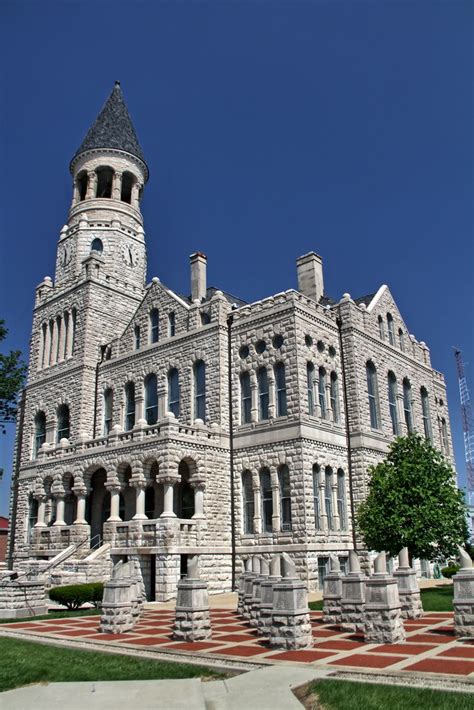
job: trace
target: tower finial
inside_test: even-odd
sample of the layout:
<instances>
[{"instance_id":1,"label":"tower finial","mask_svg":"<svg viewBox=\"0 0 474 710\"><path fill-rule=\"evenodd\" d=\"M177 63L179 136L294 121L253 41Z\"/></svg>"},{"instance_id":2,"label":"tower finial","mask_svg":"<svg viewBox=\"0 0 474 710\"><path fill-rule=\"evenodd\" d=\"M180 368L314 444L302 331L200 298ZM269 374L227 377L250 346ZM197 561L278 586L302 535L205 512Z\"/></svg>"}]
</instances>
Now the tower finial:
<instances>
[{"instance_id":1,"label":"tower finial","mask_svg":"<svg viewBox=\"0 0 474 710\"><path fill-rule=\"evenodd\" d=\"M115 80L115 87L120 87L120 82L119 80Z\"/></svg>"}]
</instances>

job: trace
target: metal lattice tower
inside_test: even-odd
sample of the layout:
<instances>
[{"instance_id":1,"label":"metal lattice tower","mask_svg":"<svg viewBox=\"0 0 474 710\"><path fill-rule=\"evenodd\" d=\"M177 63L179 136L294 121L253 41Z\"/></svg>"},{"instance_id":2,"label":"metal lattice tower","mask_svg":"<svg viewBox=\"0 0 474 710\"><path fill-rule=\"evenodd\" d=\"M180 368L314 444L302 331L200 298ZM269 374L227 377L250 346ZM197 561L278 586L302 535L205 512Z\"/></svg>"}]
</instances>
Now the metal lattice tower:
<instances>
[{"instance_id":1,"label":"metal lattice tower","mask_svg":"<svg viewBox=\"0 0 474 710\"><path fill-rule=\"evenodd\" d=\"M469 505L474 506L474 427L471 403L470 395L464 370L461 351L456 348L455 355L459 385L461 406L462 422L464 438L466 468L467 478L467 497Z\"/></svg>"}]
</instances>

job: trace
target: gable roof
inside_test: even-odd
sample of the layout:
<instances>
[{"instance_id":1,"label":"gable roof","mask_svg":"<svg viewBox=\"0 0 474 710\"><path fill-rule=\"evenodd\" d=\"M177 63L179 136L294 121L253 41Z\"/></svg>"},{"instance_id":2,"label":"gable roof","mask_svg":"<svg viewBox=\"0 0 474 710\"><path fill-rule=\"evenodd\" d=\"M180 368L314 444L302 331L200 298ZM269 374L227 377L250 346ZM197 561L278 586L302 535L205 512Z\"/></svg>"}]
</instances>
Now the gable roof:
<instances>
[{"instance_id":1,"label":"gable roof","mask_svg":"<svg viewBox=\"0 0 474 710\"><path fill-rule=\"evenodd\" d=\"M126 152L138 158L146 165L145 158L127 108L119 82L115 81L115 86L79 148L76 152L73 159L85 151L96 149L114 149Z\"/></svg>"}]
</instances>

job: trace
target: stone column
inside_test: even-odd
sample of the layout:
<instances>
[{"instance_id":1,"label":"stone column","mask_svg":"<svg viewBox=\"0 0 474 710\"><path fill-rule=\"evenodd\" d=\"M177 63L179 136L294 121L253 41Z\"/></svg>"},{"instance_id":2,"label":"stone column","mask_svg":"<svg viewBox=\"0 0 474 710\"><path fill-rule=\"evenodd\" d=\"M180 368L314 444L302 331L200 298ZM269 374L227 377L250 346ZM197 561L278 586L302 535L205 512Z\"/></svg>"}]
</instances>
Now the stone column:
<instances>
[{"instance_id":1,"label":"stone column","mask_svg":"<svg viewBox=\"0 0 474 710\"><path fill-rule=\"evenodd\" d=\"M88 172L88 179L86 195L86 199L91 199L96 197L97 185L97 174L93 169Z\"/></svg>"},{"instance_id":2,"label":"stone column","mask_svg":"<svg viewBox=\"0 0 474 710\"><path fill-rule=\"evenodd\" d=\"M330 555L330 571L325 577L323 583L323 614L322 619L324 623L340 625L342 619L341 614L342 580L344 576L340 568L340 564L338 558L334 555Z\"/></svg>"},{"instance_id":3,"label":"stone column","mask_svg":"<svg viewBox=\"0 0 474 710\"><path fill-rule=\"evenodd\" d=\"M135 400L135 428L139 425L146 425L146 421L144 418L144 397L142 393L136 393Z\"/></svg>"},{"instance_id":4,"label":"stone column","mask_svg":"<svg viewBox=\"0 0 474 710\"><path fill-rule=\"evenodd\" d=\"M43 493L39 493L34 495L35 498L38 502L38 506L37 521L34 527L37 528L42 527L46 527L45 517L46 495Z\"/></svg>"},{"instance_id":5,"label":"stone column","mask_svg":"<svg viewBox=\"0 0 474 710\"><path fill-rule=\"evenodd\" d=\"M200 519L204 518L204 495L205 483L202 481L194 481L190 483L194 489L194 494L195 512L193 516L192 515L193 519Z\"/></svg>"},{"instance_id":6,"label":"stone column","mask_svg":"<svg viewBox=\"0 0 474 710\"><path fill-rule=\"evenodd\" d=\"M131 196L131 206L138 210L139 208L139 195L140 185L137 180L135 180L132 185Z\"/></svg>"},{"instance_id":7,"label":"stone column","mask_svg":"<svg viewBox=\"0 0 474 710\"><path fill-rule=\"evenodd\" d=\"M270 634L272 621L273 598L275 585L281 581L281 559L279 555L276 555L271 558L270 565L270 573L268 577L263 577L260 586L260 604L258 626L259 633L265 636Z\"/></svg>"},{"instance_id":8,"label":"stone column","mask_svg":"<svg viewBox=\"0 0 474 710\"><path fill-rule=\"evenodd\" d=\"M254 555L251 560L251 570L247 573L245 578L243 595L242 614L245 620L250 620L251 612L251 604L253 588L253 581L259 573L260 567L260 562L256 555Z\"/></svg>"},{"instance_id":9,"label":"stone column","mask_svg":"<svg viewBox=\"0 0 474 710\"><path fill-rule=\"evenodd\" d=\"M158 482L163 483L164 495L164 505L163 512L160 517L164 518L168 517L175 518L176 514L174 513L173 506L174 486L178 479L174 477L166 477L158 476Z\"/></svg>"},{"instance_id":10,"label":"stone column","mask_svg":"<svg viewBox=\"0 0 474 710\"><path fill-rule=\"evenodd\" d=\"M341 529L339 516L338 512L337 497L337 482L336 475L333 471L332 478L331 490L332 504L332 515L333 519L334 531L340 530Z\"/></svg>"},{"instance_id":11,"label":"stone column","mask_svg":"<svg viewBox=\"0 0 474 710\"><path fill-rule=\"evenodd\" d=\"M396 396L397 413L398 423L399 436L405 436L408 432L405 419L403 393L399 391Z\"/></svg>"},{"instance_id":12,"label":"stone column","mask_svg":"<svg viewBox=\"0 0 474 710\"><path fill-rule=\"evenodd\" d=\"M238 588L238 594L237 613L241 615L243 612L244 599L245 583L247 575L252 572L251 571L252 562L251 564L251 557L244 559L244 570L239 579Z\"/></svg>"},{"instance_id":13,"label":"stone column","mask_svg":"<svg viewBox=\"0 0 474 710\"><path fill-rule=\"evenodd\" d=\"M275 378L272 370L268 372L268 378L269 398L268 413L269 419L275 418L276 414L275 393Z\"/></svg>"},{"instance_id":14,"label":"stone column","mask_svg":"<svg viewBox=\"0 0 474 710\"><path fill-rule=\"evenodd\" d=\"M46 325L45 337L45 341L43 353L43 357L42 366L44 367L48 367L50 363L51 343L51 333L50 322L47 322Z\"/></svg>"},{"instance_id":15,"label":"stone column","mask_svg":"<svg viewBox=\"0 0 474 710\"><path fill-rule=\"evenodd\" d=\"M50 365L55 364L57 360L58 338L58 323L55 317L52 322L53 323L52 336L52 340L50 354Z\"/></svg>"},{"instance_id":16,"label":"stone column","mask_svg":"<svg viewBox=\"0 0 474 710\"><path fill-rule=\"evenodd\" d=\"M136 493L136 512L132 519L135 520L145 520L148 518L145 514L145 489L146 485L145 481L139 480L130 480L130 485L135 487Z\"/></svg>"},{"instance_id":17,"label":"stone column","mask_svg":"<svg viewBox=\"0 0 474 710\"><path fill-rule=\"evenodd\" d=\"M272 528L273 532L280 532L281 527L280 512L280 505L279 484L277 471L272 467L271 472L272 503L273 512L272 515Z\"/></svg>"},{"instance_id":18,"label":"stone column","mask_svg":"<svg viewBox=\"0 0 474 710\"><path fill-rule=\"evenodd\" d=\"M389 575L387 571L385 552L381 552L374 561L374 575L367 578L365 585L366 592L365 605L364 638L366 643L394 644L405 642L405 633L401 613L401 605L398 595L398 589L396 579Z\"/></svg>"},{"instance_id":19,"label":"stone column","mask_svg":"<svg viewBox=\"0 0 474 710\"><path fill-rule=\"evenodd\" d=\"M56 499L56 519L52 526L65 526L66 524L64 519L65 507L65 495L64 491L59 493L55 493L54 496Z\"/></svg>"},{"instance_id":20,"label":"stone column","mask_svg":"<svg viewBox=\"0 0 474 710\"><path fill-rule=\"evenodd\" d=\"M264 578L267 578L269 574L269 564L263 557L259 556L260 568L259 574L253 579L252 586L252 596L250 606L250 626L258 630L259 622L261 595L261 584Z\"/></svg>"},{"instance_id":21,"label":"stone column","mask_svg":"<svg viewBox=\"0 0 474 710\"><path fill-rule=\"evenodd\" d=\"M86 502L86 490L84 489L74 490L77 500L77 505L76 520L74 521L74 525L79 525L88 524L85 518Z\"/></svg>"},{"instance_id":22,"label":"stone column","mask_svg":"<svg viewBox=\"0 0 474 710\"><path fill-rule=\"evenodd\" d=\"M60 329L58 349L58 362L63 361L64 357L65 344L66 332L66 323L64 317L63 317L61 322L62 326Z\"/></svg>"},{"instance_id":23,"label":"stone column","mask_svg":"<svg viewBox=\"0 0 474 710\"><path fill-rule=\"evenodd\" d=\"M313 645L312 631L310 621L306 585L297 577L294 563L287 554L283 553L281 557L283 577L281 581L274 586L272 617L269 642L272 648L279 648L290 650L309 648Z\"/></svg>"},{"instance_id":24,"label":"stone column","mask_svg":"<svg viewBox=\"0 0 474 710\"><path fill-rule=\"evenodd\" d=\"M367 578L361 571L360 564L357 554L353 551L349 551L349 573L342 578L341 616L342 630L354 633L364 633L364 625L365 585Z\"/></svg>"},{"instance_id":25,"label":"stone column","mask_svg":"<svg viewBox=\"0 0 474 710\"><path fill-rule=\"evenodd\" d=\"M321 523L321 530L327 533L329 528L328 527L328 519L326 510L325 499L325 481L324 476L320 473L320 477L318 486L319 492L320 513Z\"/></svg>"},{"instance_id":26,"label":"stone column","mask_svg":"<svg viewBox=\"0 0 474 710\"><path fill-rule=\"evenodd\" d=\"M454 597L453 595L454 618L454 632L456 636L460 636L468 638L474 638L474 573L473 562L467 552L458 545L461 567L457 573L453 577Z\"/></svg>"},{"instance_id":27,"label":"stone column","mask_svg":"<svg viewBox=\"0 0 474 710\"><path fill-rule=\"evenodd\" d=\"M121 489L120 484L117 480L113 482L107 483L104 485L110 494L110 515L107 520L107 522L122 522L120 516L120 491Z\"/></svg>"},{"instance_id":28,"label":"stone column","mask_svg":"<svg viewBox=\"0 0 474 710\"><path fill-rule=\"evenodd\" d=\"M328 421L333 421L333 413L331 405L331 390L330 379L331 378L327 377L328 381L325 387L326 408L327 418Z\"/></svg>"},{"instance_id":29,"label":"stone column","mask_svg":"<svg viewBox=\"0 0 474 710\"><path fill-rule=\"evenodd\" d=\"M120 172L115 171L113 176L112 197L115 200L121 200L122 175Z\"/></svg>"},{"instance_id":30,"label":"stone column","mask_svg":"<svg viewBox=\"0 0 474 710\"><path fill-rule=\"evenodd\" d=\"M72 356L73 346L73 342L74 328L73 324L72 313L68 319L68 325L66 331L65 357L67 359Z\"/></svg>"},{"instance_id":31,"label":"stone column","mask_svg":"<svg viewBox=\"0 0 474 710\"><path fill-rule=\"evenodd\" d=\"M187 577L179 581L177 587L176 612L173 636L176 640L188 642L202 641L211 638L211 627L209 609L207 583L199 578L198 556L196 555L188 560Z\"/></svg>"},{"instance_id":32,"label":"stone column","mask_svg":"<svg viewBox=\"0 0 474 710\"><path fill-rule=\"evenodd\" d=\"M398 556L399 562L399 567L394 573L394 577L397 581L398 591L401 607L401 616L405 619L415 619L423 616L423 611L419 589L415 570L411 568L409 561L408 548L404 547L400 552Z\"/></svg>"},{"instance_id":33,"label":"stone column","mask_svg":"<svg viewBox=\"0 0 474 710\"><path fill-rule=\"evenodd\" d=\"M254 377L253 378L251 374L251 422L258 422L258 392L257 383Z\"/></svg>"},{"instance_id":34,"label":"stone column","mask_svg":"<svg viewBox=\"0 0 474 710\"><path fill-rule=\"evenodd\" d=\"M261 519L261 513L260 492L260 488L259 484L253 486L254 502L254 516L253 520L254 524L254 531L257 535L262 532Z\"/></svg>"}]
</instances>

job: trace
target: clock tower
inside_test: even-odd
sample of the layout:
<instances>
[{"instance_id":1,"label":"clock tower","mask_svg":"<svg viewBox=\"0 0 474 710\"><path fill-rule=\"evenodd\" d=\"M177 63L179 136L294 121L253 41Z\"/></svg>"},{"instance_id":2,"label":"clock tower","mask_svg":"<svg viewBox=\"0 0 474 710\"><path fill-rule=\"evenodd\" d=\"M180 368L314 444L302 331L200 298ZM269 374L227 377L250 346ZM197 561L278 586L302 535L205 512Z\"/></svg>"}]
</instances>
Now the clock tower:
<instances>
[{"instance_id":1,"label":"clock tower","mask_svg":"<svg viewBox=\"0 0 474 710\"><path fill-rule=\"evenodd\" d=\"M61 231L57 253L55 284L57 288L68 287L73 283L89 277L114 285L125 291L143 289L146 276L146 251L140 203L144 186L148 178L148 169L124 100L119 82L116 82L111 94L72 160L70 166L73 182L73 195L67 223Z\"/></svg>"}]
</instances>

